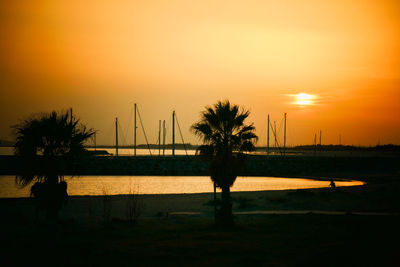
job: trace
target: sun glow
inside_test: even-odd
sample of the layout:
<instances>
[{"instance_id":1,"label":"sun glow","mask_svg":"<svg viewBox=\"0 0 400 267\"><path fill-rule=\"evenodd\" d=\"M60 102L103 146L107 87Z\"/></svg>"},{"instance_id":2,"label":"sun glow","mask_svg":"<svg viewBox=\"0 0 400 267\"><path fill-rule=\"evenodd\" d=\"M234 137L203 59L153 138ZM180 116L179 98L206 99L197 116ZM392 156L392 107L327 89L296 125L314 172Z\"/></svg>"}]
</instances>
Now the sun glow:
<instances>
[{"instance_id":1,"label":"sun glow","mask_svg":"<svg viewBox=\"0 0 400 267\"><path fill-rule=\"evenodd\" d=\"M316 98L315 95L313 95L305 93L300 93L296 95L295 94L296 100L295 104L302 106L306 105L310 105L314 104L314 101L312 101Z\"/></svg>"}]
</instances>

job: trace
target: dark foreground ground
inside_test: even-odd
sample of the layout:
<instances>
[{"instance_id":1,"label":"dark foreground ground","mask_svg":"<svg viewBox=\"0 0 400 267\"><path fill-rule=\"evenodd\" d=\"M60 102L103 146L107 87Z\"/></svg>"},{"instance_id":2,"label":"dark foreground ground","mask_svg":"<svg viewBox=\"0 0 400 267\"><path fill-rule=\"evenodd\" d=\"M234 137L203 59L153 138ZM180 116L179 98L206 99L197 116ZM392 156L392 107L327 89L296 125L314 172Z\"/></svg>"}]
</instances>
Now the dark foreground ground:
<instances>
[{"instance_id":1,"label":"dark foreground ground","mask_svg":"<svg viewBox=\"0 0 400 267\"><path fill-rule=\"evenodd\" d=\"M353 215L337 216L308 214L310 215L301 215L237 216L237 225L232 229L216 229L211 218L201 218L143 219L139 224L132 226L124 222L117 222L101 227L85 227L69 222L65 222L56 226L40 225L26 225L22 223L15 223L10 230L10 225L6 225L7 229L2 236L4 246L1 253L1 266L68 266L73 265L96 266L251 266L400 266L399 230L400 216L359 216Z\"/></svg>"},{"instance_id":2,"label":"dark foreground ground","mask_svg":"<svg viewBox=\"0 0 400 267\"><path fill-rule=\"evenodd\" d=\"M198 194L151 196L139 196L137 200L142 212L136 224L129 223L126 214L128 200L127 196L83 197L72 197L61 213L59 223L45 223L42 213L37 216L31 199L0 199L0 209L2 216L0 223L0 234L2 247L0 251L0 266L68 266L72 265L107 266L318 266L400 266L400 177L398 173L390 175L375 175L359 177L367 182L365 186L342 188L334 190L324 189L250 192L233 193L234 212L315 210L320 211L343 211L346 215L298 214L272 214L268 215L254 214L248 215L236 214L236 227L229 229L215 228L213 220L212 194ZM373 212L378 215L354 215L360 212ZM182 214L176 212L200 212Z\"/></svg>"}]
</instances>

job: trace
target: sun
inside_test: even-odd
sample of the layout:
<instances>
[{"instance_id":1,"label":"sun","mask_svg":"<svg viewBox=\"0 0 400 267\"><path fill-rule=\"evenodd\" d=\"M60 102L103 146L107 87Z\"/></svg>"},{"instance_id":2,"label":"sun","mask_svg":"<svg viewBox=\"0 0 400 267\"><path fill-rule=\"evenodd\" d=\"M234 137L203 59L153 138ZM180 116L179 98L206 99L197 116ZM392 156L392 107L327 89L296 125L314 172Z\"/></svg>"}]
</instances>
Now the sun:
<instances>
[{"instance_id":1,"label":"sun","mask_svg":"<svg viewBox=\"0 0 400 267\"><path fill-rule=\"evenodd\" d=\"M310 94L304 93L298 93L300 94L294 95L296 97L296 101L295 104L302 106L306 105L310 105L314 104L313 98L314 100L315 98L315 96Z\"/></svg>"}]
</instances>

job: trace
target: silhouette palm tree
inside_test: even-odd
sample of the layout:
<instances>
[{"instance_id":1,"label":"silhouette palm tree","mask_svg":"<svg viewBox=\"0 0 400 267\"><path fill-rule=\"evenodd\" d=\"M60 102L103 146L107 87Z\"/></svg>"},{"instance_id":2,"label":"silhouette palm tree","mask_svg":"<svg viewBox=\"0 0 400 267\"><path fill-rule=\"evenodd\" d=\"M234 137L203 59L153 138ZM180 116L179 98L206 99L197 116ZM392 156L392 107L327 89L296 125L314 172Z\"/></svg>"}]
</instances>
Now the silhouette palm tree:
<instances>
[{"instance_id":1,"label":"silhouette palm tree","mask_svg":"<svg viewBox=\"0 0 400 267\"><path fill-rule=\"evenodd\" d=\"M254 145L258 137L254 134L255 128L252 124L246 125L244 121L250 115L249 111L241 109L237 105L233 105L227 100L223 102L219 101L212 107L208 106L201 114L201 120L191 126L191 130L197 135L203 139L203 143L198 150L200 154L211 160L210 168L211 178L215 185L222 189L221 207L216 214L216 223L223 225L233 225L232 205L230 195L230 188L234 183L238 174L244 168L244 157L243 152L254 150Z\"/></svg>"},{"instance_id":2,"label":"silhouette palm tree","mask_svg":"<svg viewBox=\"0 0 400 267\"><path fill-rule=\"evenodd\" d=\"M21 186L24 187L35 181L31 189L31 194L37 201L38 206L46 210L48 219L56 219L60 208L66 203L67 197L67 185L64 179L63 174L67 171L71 171L77 166L80 157L85 150L83 145L85 140L91 137L94 133L93 129L88 129L76 119L73 115L66 112L62 112L58 113L54 111L53 112L34 115L18 124L13 127L16 138L15 149L15 154L19 159L21 163L21 167L20 171L16 177L16 183Z\"/></svg>"}]
</instances>

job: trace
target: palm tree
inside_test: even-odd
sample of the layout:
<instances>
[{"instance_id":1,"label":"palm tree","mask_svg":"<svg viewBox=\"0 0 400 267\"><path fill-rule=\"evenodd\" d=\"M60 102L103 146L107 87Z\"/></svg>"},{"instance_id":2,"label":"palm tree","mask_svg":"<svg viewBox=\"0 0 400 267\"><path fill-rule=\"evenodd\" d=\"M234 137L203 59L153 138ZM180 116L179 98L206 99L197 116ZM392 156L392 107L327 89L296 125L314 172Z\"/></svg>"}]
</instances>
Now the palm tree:
<instances>
[{"instance_id":1,"label":"palm tree","mask_svg":"<svg viewBox=\"0 0 400 267\"><path fill-rule=\"evenodd\" d=\"M64 112L54 112L34 115L14 126L14 133L16 137L15 150L15 154L19 159L22 165L20 171L16 177L16 183L22 187L28 186L30 183L35 182L31 188L31 194L36 200L39 207L45 209L49 219L56 219L60 208L66 203L67 197L67 184L64 180L63 174L68 170L71 171L76 167L79 158L85 150L83 145L85 140L91 137L94 133L93 129L88 129L75 118L72 113Z\"/></svg>"},{"instance_id":2,"label":"palm tree","mask_svg":"<svg viewBox=\"0 0 400 267\"><path fill-rule=\"evenodd\" d=\"M192 125L191 128L194 133L203 139L203 145L199 147L200 154L211 160L210 168L211 178L215 185L222 189L221 207L216 214L216 220L217 224L226 225L233 225L232 205L230 195L230 188L234 183L238 174L244 166L244 157L243 152L254 150L254 145L258 137L254 134L255 128L252 124L245 124L245 119L249 116L250 112L244 109L240 109L238 105L233 105L227 100L223 102L219 101L212 107L209 106L202 112L200 121Z\"/></svg>"}]
</instances>

